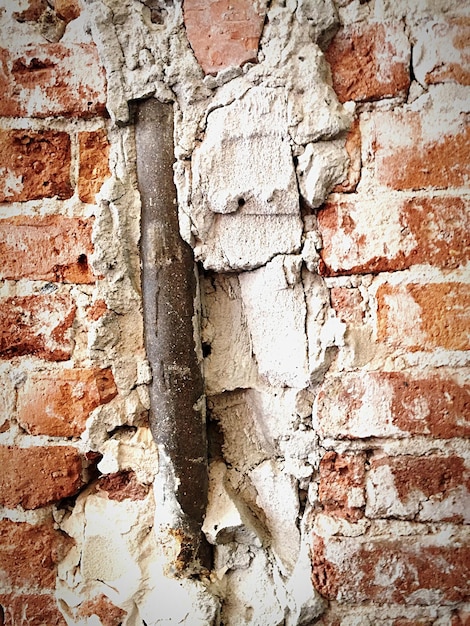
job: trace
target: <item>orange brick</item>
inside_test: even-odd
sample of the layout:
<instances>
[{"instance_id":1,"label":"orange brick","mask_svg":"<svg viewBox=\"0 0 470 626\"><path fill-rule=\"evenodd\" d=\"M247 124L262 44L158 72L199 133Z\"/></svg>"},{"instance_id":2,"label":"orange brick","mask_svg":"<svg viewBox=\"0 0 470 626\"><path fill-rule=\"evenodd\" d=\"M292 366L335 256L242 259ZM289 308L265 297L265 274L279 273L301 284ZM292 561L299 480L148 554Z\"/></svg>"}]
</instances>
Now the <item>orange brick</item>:
<instances>
[{"instance_id":1,"label":"orange brick","mask_svg":"<svg viewBox=\"0 0 470 626\"><path fill-rule=\"evenodd\" d=\"M428 536L408 536L390 540L379 538L374 539L367 537L332 537L327 540L315 536L312 549L313 583L319 593L329 599L348 604L371 602L378 604L393 603L415 605L448 605L465 600L468 592L470 569L470 547L460 545L453 539L445 544L440 534L438 537Z\"/></svg>"},{"instance_id":2,"label":"orange brick","mask_svg":"<svg viewBox=\"0 0 470 626\"><path fill-rule=\"evenodd\" d=\"M47 294L4 298L0 300L0 358L7 359L19 356L30 355L53 361L67 360L71 355L74 344L69 335L75 316L76 307L71 297L66 294Z\"/></svg>"},{"instance_id":3,"label":"orange brick","mask_svg":"<svg viewBox=\"0 0 470 626\"><path fill-rule=\"evenodd\" d=\"M0 604L3 609L4 619L3 626L17 626L21 625L34 626L66 626L66 622L59 610L54 596L47 594L10 594L6 595L0 595Z\"/></svg>"},{"instance_id":4,"label":"orange brick","mask_svg":"<svg viewBox=\"0 0 470 626\"><path fill-rule=\"evenodd\" d=\"M365 503L364 495L365 479L365 456L361 454L339 454L330 450L323 457L320 463L320 479L318 495L320 503L326 513L353 521L360 519L364 515L363 510Z\"/></svg>"},{"instance_id":5,"label":"orange brick","mask_svg":"<svg viewBox=\"0 0 470 626\"><path fill-rule=\"evenodd\" d=\"M334 90L341 102L352 100L359 101L371 101L406 94L410 84L409 70L410 56L410 46L404 31L403 23L388 23L371 24L356 23L341 28L324 54L331 67Z\"/></svg>"},{"instance_id":6,"label":"orange brick","mask_svg":"<svg viewBox=\"0 0 470 626\"><path fill-rule=\"evenodd\" d=\"M59 437L78 437L84 431L88 417L93 409L112 400L117 395L117 391L111 369L74 369L67 370L40 372L30 374L25 384L18 389L17 406L17 420L28 433L35 435L40 434Z\"/></svg>"},{"instance_id":7,"label":"orange brick","mask_svg":"<svg viewBox=\"0 0 470 626\"><path fill-rule=\"evenodd\" d=\"M445 120L442 115L436 123L435 112L400 111L376 112L374 116L374 125L375 169L378 183L397 190L416 190L430 188L442 189L454 187L466 187L470 173L470 128L468 123L459 111L449 110Z\"/></svg>"},{"instance_id":8,"label":"orange brick","mask_svg":"<svg viewBox=\"0 0 470 626\"><path fill-rule=\"evenodd\" d=\"M0 503L9 508L14 508L20 505L25 509L36 509L58 501L63 498L74 495L82 485L81 477L82 463L79 454L76 449L70 446L58 446L23 448L8 446L0 446L0 464L2 471L0 478Z\"/></svg>"},{"instance_id":9,"label":"orange brick","mask_svg":"<svg viewBox=\"0 0 470 626\"><path fill-rule=\"evenodd\" d=\"M93 283L96 279L88 263L88 258L93 251L91 238L92 230L92 220L59 216L33 217L18 216L0 220L0 257L2 261L0 276L6 279L17 280L22 278L60 282L79 283Z\"/></svg>"},{"instance_id":10,"label":"orange brick","mask_svg":"<svg viewBox=\"0 0 470 626\"><path fill-rule=\"evenodd\" d=\"M470 336L468 331L470 323L470 285L463 283L447 283L417 284L410 283L396 286L388 284L381 285L377 292L378 339L396 348L402 348L412 351L431 351L438 348L450 350L468 350L470 346Z\"/></svg>"},{"instance_id":11,"label":"orange brick","mask_svg":"<svg viewBox=\"0 0 470 626\"><path fill-rule=\"evenodd\" d=\"M470 260L470 202L462 197L447 198L416 198L400 201L389 201L386 211L378 210L376 200L328 201L318 213L318 225L323 241L321 273L328 276L372 273L403 270L417 264L428 264L445 269L456 269Z\"/></svg>"},{"instance_id":12,"label":"orange brick","mask_svg":"<svg viewBox=\"0 0 470 626\"><path fill-rule=\"evenodd\" d=\"M468 86L470 85L470 17L462 17L446 20L425 22L415 33L416 41L413 51L413 67L416 78L421 84L426 85L449 82L453 82Z\"/></svg>"},{"instance_id":13,"label":"orange brick","mask_svg":"<svg viewBox=\"0 0 470 626\"><path fill-rule=\"evenodd\" d=\"M314 414L315 426L321 436L345 438L392 437L406 437L410 435L425 435L439 438L466 437L470 436L470 387L460 382L458 377L431 372L412 375L399 372L353 372L327 378L320 389ZM468 372L463 369L460 376L468 376Z\"/></svg>"},{"instance_id":14,"label":"orange brick","mask_svg":"<svg viewBox=\"0 0 470 626\"><path fill-rule=\"evenodd\" d=\"M71 152L69 135L65 132L55 131L0 130L0 202L17 202L52 197L56 196L60 199L66 199L74 195L70 180Z\"/></svg>"},{"instance_id":15,"label":"orange brick","mask_svg":"<svg viewBox=\"0 0 470 626\"><path fill-rule=\"evenodd\" d=\"M3 594L22 589L26 592L32 590L53 590L55 586L57 565L65 556L73 544L73 540L62 533L54 529L51 523L44 523L36 526L25 523L17 523L3 518L0 522L0 568Z\"/></svg>"},{"instance_id":16,"label":"orange brick","mask_svg":"<svg viewBox=\"0 0 470 626\"><path fill-rule=\"evenodd\" d=\"M100 62L95 45L85 43L75 44L50 43L44 44L17 45L10 50L4 48L0 49L0 92L2 96L0 103L0 116L11 117L34 117L41 118L57 116L79 117L84 118L105 114L106 92L105 74Z\"/></svg>"},{"instance_id":17,"label":"orange brick","mask_svg":"<svg viewBox=\"0 0 470 626\"><path fill-rule=\"evenodd\" d=\"M80 132L78 136L79 140L80 164L79 170L78 191L80 199L84 202L91 203L95 202L95 195L99 190L103 183L110 175L108 160L109 156L109 144L105 130L97 130L99 131Z\"/></svg>"},{"instance_id":18,"label":"orange brick","mask_svg":"<svg viewBox=\"0 0 470 626\"><path fill-rule=\"evenodd\" d=\"M264 23L265 11L257 8L258 4L248 0L184 0L184 21L188 38L192 48L199 63L206 74L215 74L219 71L231 66L240 66L248 62L256 62L258 47Z\"/></svg>"}]
</instances>

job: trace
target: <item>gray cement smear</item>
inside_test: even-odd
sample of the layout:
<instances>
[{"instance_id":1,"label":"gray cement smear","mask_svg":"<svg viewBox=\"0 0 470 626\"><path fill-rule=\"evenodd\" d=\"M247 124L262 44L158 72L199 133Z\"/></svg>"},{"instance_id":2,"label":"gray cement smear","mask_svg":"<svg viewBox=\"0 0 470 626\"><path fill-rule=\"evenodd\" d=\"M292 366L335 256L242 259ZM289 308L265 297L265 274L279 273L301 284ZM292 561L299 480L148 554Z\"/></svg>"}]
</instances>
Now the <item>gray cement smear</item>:
<instances>
[{"instance_id":1,"label":"gray cement smear","mask_svg":"<svg viewBox=\"0 0 470 626\"><path fill-rule=\"evenodd\" d=\"M94 297L104 297L110 313L92 324L86 337L77 336L76 355L104 366L112 364L121 399L94 410L80 444L103 454L99 467L103 474L133 468L140 482L152 486L144 500L112 501L91 486L80 495L72 511L55 511L57 525L77 542L60 566L57 591L67 624L100 624L98 618L77 618L80 603L101 593L127 612L122 626L210 626L308 626L325 608L310 582L309 538L316 491L314 478L323 449L311 423L316 387L344 342L345 327L330 309L328 285L316 272L321 244L313 215L305 216L302 207L317 208L335 184L345 179L348 162L344 144L354 109L340 105L330 85L329 72L321 50L335 31L340 16L344 21L380 17L392 10L384 0L374 7L355 1L272 0L267 8L268 14L259 48L258 62L204 77L185 36L181 3L164 0L86 0L84 14L67 28L63 41L95 41L107 75L112 177L101 188L94 228L94 269L105 276ZM150 371L143 347L139 258L140 202L136 183L132 101L153 97L174 105L175 175L181 236L191 245L200 269L200 294L194 326L204 349L197 351L204 374L210 438L209 502L203 529L214 550L214 570L198 579L170 578L164 574L171 542L164 547L154 529L170 527L175 515L160 499L165 489L158 468L158 452L145 425ZM390 3L396 14L406 13L407 2ZM415 3L417 19L430 8L425 2ZM371 349L365 336L355 355ZM368 624L359 613L346 623ZM86 286L75 297L90 300Z\"/></svg>"}]
</instances>

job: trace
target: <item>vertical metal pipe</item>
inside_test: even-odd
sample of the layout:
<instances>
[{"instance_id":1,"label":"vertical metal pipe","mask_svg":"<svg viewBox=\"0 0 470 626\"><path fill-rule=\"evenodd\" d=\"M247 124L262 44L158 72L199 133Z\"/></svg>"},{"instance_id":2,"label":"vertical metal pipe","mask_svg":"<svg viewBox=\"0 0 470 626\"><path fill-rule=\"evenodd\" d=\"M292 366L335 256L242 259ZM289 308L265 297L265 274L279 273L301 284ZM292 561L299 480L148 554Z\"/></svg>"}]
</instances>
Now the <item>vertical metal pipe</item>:
<instances>
[{"instance_id":1,"label":"vertical metal pipe","mask_svg":"<svg viewBox=\"0 0 470 626\"><path fill-rule=\"evenodd\" d=\"M173 177L174 151L173 124L173 105L150 99L137 104L135 123L138 183L142 207L141 232L141 260L145 345L153 376L150 392L150 422L152 433L160 451L159 481L163 486L159 495L164 501L155 503L167 520L166 532L172 539L173 562L171 568L175 575L190 575L202 567L209 567L209 548L202 536L201 529L207 502L208 474L203 380L196 350L194 323L197 283L192 249L181 237L179 227L176 190Z\"/></svg>"}]
</instances>

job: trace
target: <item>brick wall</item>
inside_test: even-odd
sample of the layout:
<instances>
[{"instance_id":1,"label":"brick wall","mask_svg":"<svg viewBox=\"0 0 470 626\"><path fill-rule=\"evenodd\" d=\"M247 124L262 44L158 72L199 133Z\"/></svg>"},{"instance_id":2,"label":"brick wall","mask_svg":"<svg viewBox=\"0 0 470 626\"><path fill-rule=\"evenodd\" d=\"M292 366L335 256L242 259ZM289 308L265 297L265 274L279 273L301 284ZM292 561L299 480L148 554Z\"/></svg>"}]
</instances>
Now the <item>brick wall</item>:
<instances>
[{"instance_id":1,"label":"brick wall","mask_svg":"<svg viewBox=\"0 0 470 626\"><path fill-rule=\"evenodd\" d=\"M61 625L68 623L59 608L57 593L59 564L74 551L75 540L59 528L57 511L71 507L83 488L97 475L96 466L102 455L83 439L90 414L126 393L126 384L118 389L109 359L86 349L100 319L108 314L103 274L93 266L95 217L98 210L96 195L110 175L105 73L94 42L50 41L51 32L43 29L47 21L63 30L80 18L81 7L73 1L55 2L53 11L46 3L30 2L27 10L9 15L17 41L1 50L0 161L0 321L1 433L0 453L2 469L0 480L1 529L0 566L0 623L11 626L22 624ZM79 608L79 618L105 614L105 624L117 624L125 612L118 609L103 594Z\"/></svg>"},{"instance_id":2,"label":"brick wall","mask_svg":"<svg viewBox=\"0 0 470 626\"><path fill-rule=\"evenodd\" d=\"M161 623L254 624L435 626L468 624L469 421L469 142L469 21L456 2L442 2L441 11L375 2L293 3L184 1L181 14L163 3L118 4L31 0L10 7L0 16L11 43L0 49L0 544L0 624L137 626ZM215 547L212 577L172 584L156 573L160 555L151 531L162 509L151 488L158 478L158 457L147 423L149 369L143 347L138 247L140 232L132 119L126 102L152 96L175 103L176 178L182 231L199 260L202 304L201 321L211 457L211 492L205 532ZM288 13L287 46L277 39Z\"/></svg>"},{"instance_id":3,"label":"brick wall","mask_svg":"<svg viewBox=\"0 0 470 626\"><path fill-rule=\"evenodd\" d=\"M320 463L320 479L311 553L315 588L329 601L329 608L319 624L344 624L355 616L359 623L415 624L466 623L468 614L458 608L466 598L468 586L468 536L466 532L469 481L466 439L469 433L468 364L463 352L468 350L469 275L468 145L463 96L469 57L463 58L462 42L468 38L468 21L431 16L405 29L402 21L355 22L341 27L325 53L331 65L333 83L341 101L354 100L363 149L360 182L352 193L333 193L316 214L323 242L320 269L331 289L331 305L347 326L346 339L349 355L337 355L338 365L330 370L317 395L314 422L328 449Z\"/></svg>"}]
</instances>

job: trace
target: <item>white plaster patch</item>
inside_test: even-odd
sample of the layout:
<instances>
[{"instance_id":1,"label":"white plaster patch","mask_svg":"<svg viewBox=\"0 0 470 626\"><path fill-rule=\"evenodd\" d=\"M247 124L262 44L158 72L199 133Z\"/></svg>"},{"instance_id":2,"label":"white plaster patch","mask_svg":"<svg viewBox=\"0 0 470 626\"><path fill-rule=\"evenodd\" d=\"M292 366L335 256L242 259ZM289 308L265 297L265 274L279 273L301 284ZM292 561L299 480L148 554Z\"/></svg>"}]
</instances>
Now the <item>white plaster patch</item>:
<instances>
[{"instance_id":1,"label":"white plaster patch","mask_svg":"<svg viewBox=\"0 0 470 626\"><path fill-rule=\"evenodd\" d=\"M347 171L348 158L344 146L344 140L336 140L332 141L321 141L314 143L310 143L306 146L304 151L298 158L297 173L299 182L300 192L312 208L317 208L323 203L327 195L335 185L343 180Z\"/></svg>"},{"instance_id":2,"label":"white plaster patch","mask_svg":"<svg viewBox=\"0 0 470 626\"><path fill-rule=\"evenodd\" d=\"M267 528L271 537L271 547L281 561L287 572L291 573L299 556L300 542L300 535L297 525L297 518L299 510L299 505L296 481L284 472L279 464L271 460L266 460L250 472L250 478L257 491L256 503L262 510L265 516Z\"/></svg>"},{"instance_id":3,"label":"white plaster patch","mask_svg":"<svg viewBox=\"0 0 470 626\"><path fill-rule=\"evenodd\" d=\"M206 394L211 395L232 389L252 387L257 381L257 370L256 363L253 357L251 341L237 276L224 274L211 278L203 279L201 286L204 291L203 306L202 342L210 353L204 360L204 375Z\"/></svg>"},{"instance_id":4,"label":"white plaster patch","mask_svg":"<svg viewBox=\"0 0 470 626\"><path fill-rule=\"evenodd\" d=\"M305 335L306 311L305 297L300 277L300 257L292 256L285 257L279 256L261 268L239 276L241 291L253 345L253 351L257 360L259 372L270 384L274 385L304 388L308 383L307 340Z\"/></svg>"}]
</instances>

